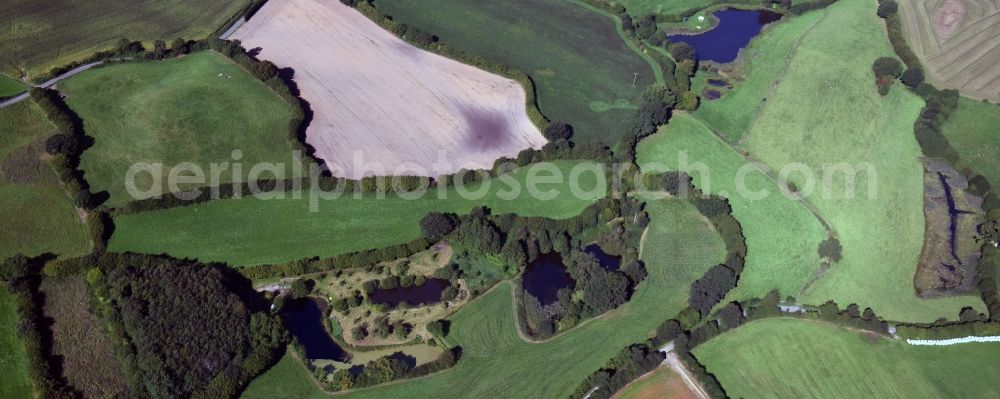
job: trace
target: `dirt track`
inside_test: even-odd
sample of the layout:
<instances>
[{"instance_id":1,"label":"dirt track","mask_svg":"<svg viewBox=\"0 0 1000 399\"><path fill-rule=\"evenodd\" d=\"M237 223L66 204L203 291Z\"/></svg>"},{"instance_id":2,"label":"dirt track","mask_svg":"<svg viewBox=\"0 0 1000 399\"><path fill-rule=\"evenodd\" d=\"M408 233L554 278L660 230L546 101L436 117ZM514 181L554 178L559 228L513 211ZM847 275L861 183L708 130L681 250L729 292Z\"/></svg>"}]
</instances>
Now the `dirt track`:
<instances>
[{"instance_id":1,"label":"dirt track","mask_svg":"<svg viewBox=\"0 0 1000 399\"><path fill-rule=\"evenodd\" d=\"M522 87L515 82L411 46L338 1L312 0L271 0L230 38L242 40L246 48L263 47L260 57L295 70L295 80L315 114L307 133L307 141L338 176L357 177L386 174L414 174L422 169L430 175L453 172L463 167L490 167L498 157L515 155L524 148L542 146L546 141L528 118L525 109L526 96ZM355 165L355 159L370 163L366 168ZM437 165L441 155L449 166Z\"/></svg>"}]
</instances>

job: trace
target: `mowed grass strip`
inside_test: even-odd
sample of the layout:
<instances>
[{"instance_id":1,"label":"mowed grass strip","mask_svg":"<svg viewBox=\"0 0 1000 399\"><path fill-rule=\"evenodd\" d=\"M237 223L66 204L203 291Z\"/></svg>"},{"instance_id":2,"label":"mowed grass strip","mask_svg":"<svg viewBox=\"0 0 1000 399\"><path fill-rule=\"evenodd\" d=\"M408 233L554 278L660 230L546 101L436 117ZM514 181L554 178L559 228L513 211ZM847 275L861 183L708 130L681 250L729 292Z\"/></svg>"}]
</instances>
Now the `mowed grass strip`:
<instances>
[{"instance_id":1,"label":"mowed grass strip","mask_svg":"<svg viewBox=\"0 0 1000 399\"><path fill-rule=\"evenodd\" d=\"M994 189L1000 191L1000 106L971 100L963 97L959 99L958 108L948 119L942 127L942 131L952 145L959 153L963 161L967 163L972 169L986 177Z\"/></svg>"},{"instance_id":2,"label":"mowed grass strip","mask_svg":"<svg viewBox=\"0 0 1000 399\"><path fill-rule=\"evenodd\" d=\"M201 39L219 29L248 4L250 0L164 0L104 0L100 1L80 0L9 0L0 10L0 71L11 76L19 76L23 73L33 78L48 73L51 68L61 66L115 46L121 38L145 41L149 47L156 38L170 43L174 38Z\"/></svg>"},{"instance_id":3,"label":"mowed grass strip","mask_svg":"<svg viewBox=\"0 0 1000 399\"><path fill-rule=\"evenodd\" d=\"M986 307L976 295L929 300L918 299L913 288L913 275L923 244L923 171L919 159L921 153L913 134L913 124L923 104L920 98L896 84L884 99L876 92L871 65L877 57L893 55L881 20L875 14L876 3L864 0L841 0L827 8L825 17L802 37L786 72L745 139L745 148L756 158L776 170L791 168L787 178L803 191L836 232L843 247L843 258L798 298L806 303L819 304L831 299L843 305L852 303L872 308L881 316L894 320L929 322L944 316L955 320L961 307L971 306L983 311ZM858 173L854 176L837 170L840 165Z\"/></svg>"},{"instance_id":4,"label":"mowed grass strip","mask_svg":"<svg viewBox=\"0 0 1000 399\"><path fill-rule=\"evenodd\" d=\"M105 190L112 194L108 206L121 206L133 199L126 190L126 173L132 165L142 162L163 164L163 181L168 177L170 168L187 161L200 166L208 180L211 163L236 162L232 156L235 150L241 150L244 180L254 165L264 162L285 163L285 173L291 173L292 153L288 138L293 110L290 105L228 58L211 51L202 51L185 57L158 62L141 62L107 66L78 75L59 84L69 106L83 119L86 132L96 143L81 156L81 167L94 192ZM157 188L149 172L136 175L135 186L141 192L171 191L164 182ZM233 173L230 167L221 174L221 182L232 181Z\"/></svg>"},{"instance_id":5,"label":"mowed grass strip","mask_svg":"<svg viewBox=\"0 0 1000 399\"><path fill-rule=\"evenodd\" d=\"M27 355L22 344L16 334L19 321L13 299L6 287L0 287L0 397L7 398L30 398L34 396L32 383L27 374Z\"/></svg>"},{"instance_id":6,"label":"mowed grass strip","mask_svg":"<svg viewBox=\"0 0 1000 399\"><path fill-rule=\"evenodd\" d=\"M945 347L913 346L869 333L846 329L820 321L793 319L770 319L753 322L716 338L696 348L693 353L719 380L729 396L748 398L968 398L994 398L1000 395L1000 389L995 383L995 377L1000 371L1000 345L987 343L972 343Z\"/></svg>"},{"instance_id":7,"label":"mowed grass strip","mask_svg":"<svg viewBox=\"0 0 1000 399\"><path fill-rule=\"evenodd\" d=\"M13 96L26 90L28 88L24 84L18 81L2 75L0 75L0 98L8 97Z\"/></svg>"},{"instance_id":8,"label":"mowed grass strip","mask_svg":"<svg viewBox=\"0 0 1000 399\"><path fill-rule=\"evenodd\" d=\"M573 2L558 0L505 0L485 2L470 0L438 0L420 1L398 0L378 0L374 3L381 11L404 23L421 28L439 36L442 42L457 49L517 68L530 75L535 83L540 109L549 119L567 122L575 127L577 141L599 141L614 145L625 131L622 127L625 121L632 116L643 88L654 82L654 74L650 66L619 37L613 20ZM634 74L639 75L633 88Z\"/></svg>"},{"instance_id":9,"label":"mowed grass strip","mask_svg":"<svg viewBox=\"0 0 1000 399\"><path fill-rule=\"evenodd\" d=\"M725 256L724 245L715 231L692 206L685 202L660 200L648 203L651 221L642 256L649 274L628 303L613 311L585 323L544 343L528 344L516 334L510 283L504 283L463 308L451 318L452 326L448 341L463 348L462 360L453 369L424 378L358 391L350 396L362 398L413 397L511 398L555 398L568 396L584 378L601 366L626 345L645 340L660 323L685 307L690 283ZM316 388L307 395L303 392L305 370L287 365L283 362L259 378L245 391L244 398L322 398L327 396Z\"/></svg>"},{"instance_id":10,"label":"mowed grass strip","mask_svg":"<svg viewBox=\"0 0 1000 399\"><path fill-rule=\"evenodd\" d=\"M0 204L0 222L4 227L0 232L0 260L18 253L33 257L48 252L62 255L75 256L83 253L89 247L86 229L50 165L45 161L44 144L45 139L55 133L55 129L38 107L31 101L25 101L0 109Z\"/></svg>"},{"instance_id":11,"label":"mowed grass strip","mask_svg":"<svg viewBox=\"0 0 1000 399\"><path fill-rule=\"evenodd\" d=\"M729 198L734 215L741 224L748 249L745 269L741 276L739 285L731 294L734 298L741 299L760 296L775 288L785 295L794 295L806 285L819 267L818 245L826 238L826 233L819 221L801 204L783 195L774 181L752 166L738 153L713 134L701 121L687 113L676 113L667 126L640 143L637 150L637 160L644 172L679 170L690 173L697 187L708 192ZM748 168L743 184L746 189L754 193L764 189L769 194L761 200L742 195L738 188L737 181L741 168Z\"/></svg>"},{"instance_id":12,"label":"mowed grass strip","mask_svg":"<svg viewBox=\"0 0 1000 399\"><path fill-rule=\"evenodd\" d=\"M579 173L577 196L568 182L572 169L582 163L574 161L558 161L551 164L553 170L565 177L558 183L544 183L529 176L551 176L540 169L521 168L507 176L469 187L470 195L465 196L454 188L444 189L443 196L435 189L416 199L387 195L382 200L371 194L356 199L352 192L331 200L318 199L316 212L310 211L311 194L306 190L298 200L293 198L264 200L251 198L214 201L209 203L118 217L109 250L147 253L167 253L174 256L197 258L203 261L223 261L240 266L287 261L315 256L326 257L405 242L420 237L419 220L430 211L466 213L476 206L489 206L495 214L514 213L524 216L543 216L560 219L574 216L606 193L606 182L592 173ZM528 180L540 182L534 186L542 195L532 195L527 184ZM513 186L520 188L520 194L505 196ZM597 165L587 161L584 165ZM556 194L549 199L546 194Z\"/></svg>"}]
</instances>

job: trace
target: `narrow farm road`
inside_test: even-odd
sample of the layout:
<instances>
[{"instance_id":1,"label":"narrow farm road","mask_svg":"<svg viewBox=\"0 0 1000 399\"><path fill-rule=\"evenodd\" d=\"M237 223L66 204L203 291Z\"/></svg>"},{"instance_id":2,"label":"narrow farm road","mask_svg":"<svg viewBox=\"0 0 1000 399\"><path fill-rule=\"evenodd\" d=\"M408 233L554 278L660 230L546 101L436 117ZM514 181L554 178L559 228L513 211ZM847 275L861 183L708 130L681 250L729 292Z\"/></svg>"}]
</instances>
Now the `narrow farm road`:
<instances>
[{"instance_id":1,"label":"narrow farm road","mask_svg":"<svg viewBox=\"0 0 1000 399\"><path fill-rule=\"evenodd\" d=\"M61 75L51 79L38 85L30 85L30 87L46 88L50 88L60 81L68 78L97 66L103 64L103 61L99 61L79 66ZM29 93L27 91L0 103L0 108L9 106L24 100L29 97Z\"/></svg>"}]
</instances>

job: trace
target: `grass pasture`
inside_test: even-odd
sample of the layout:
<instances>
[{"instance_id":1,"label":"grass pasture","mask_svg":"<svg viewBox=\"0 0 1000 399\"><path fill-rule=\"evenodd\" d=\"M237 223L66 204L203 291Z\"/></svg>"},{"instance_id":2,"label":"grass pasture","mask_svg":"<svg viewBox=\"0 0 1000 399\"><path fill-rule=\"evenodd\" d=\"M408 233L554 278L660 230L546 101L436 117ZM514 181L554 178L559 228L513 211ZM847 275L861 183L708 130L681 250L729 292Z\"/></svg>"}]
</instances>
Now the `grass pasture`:
<instances>
[{"instance_id":1,"label":"grass pasture","mask_svg":"<svg viewBox=\"0 0 1000 399\"><path fill-rule=\"evenodd\" d=\"M43 308L44 316L52 321L51 328L53 339L52 353L62 359L63 373L70 385L83 393L85 397L119 397L127 394L127 386L124 374L112 349L112 343L105 333L105 328L96 314L92 313L89 304L88 287L82 276L72 276L56 279L45 279L40 287L45 299Z\"/></svg>"},{"instance_id":2,"label":"grass pasture","mask_svg":"<svg viewBox=\"0 0 1000 399\"><path fill-rule=\"evenodd\" d=\"M0 201L3 205L0 209L0 222L5 228L0 231L0 259L19 253L34 256L49 252L57 254L75 256L83 253L88 247L87 232L70 200L65 193L51 167L44 159L44 140L56 131L38 107L32 101L24 101L0 110Z\"/></svg>"},{"instance_id":3,"label":"grass pasture","mask_svg":"<svg viewBox=\"0 0 1000 399\"><path fill-rule=\"evenodd\" d=\"M124 216L116 218L116 231L108 248L113 251L128 251L144 253L167 253L174 256L198 258L203 261L224 261L236 265L249 265L287 261L313 256L328 257L344 253L401 243L420 237L419 221L428 211L466 213L473 207L483 205L490 207L495 214L514 213L524 216L543 216L560 219L574 216L605 194L606 184L588 172L580 175L580 189L593 193L579 197L574 195L567 183L537 184L539 191L559 190L558 195L549 201L531 196L524 183L530 174L523 168L511 174L469 189L474 192L486 188L481 199L465 199L452 187L443 192L445 199L438 199L438 191L432 191L418 199L409 200L396 196L388 196L383 199L367 196L357 199L351 194L332 200L318 200L318 212L310 212L310 193L305 191L300 199L239 199L221 200L203 204ZM558 160L555 164L565 177L579 162ZM521 188L521 194L507 201L497 194L509 191L513 183Z\"/></svg>"},{"instance_id":4,"label":"grass pasture","mask_svg":"<svg viewBox=\"0 0 1000 399\"><path fill-rule=\"evenodd\" d=\"M244 180L252 167L261 162L292 163L292 150L287 140L292 114L291 106L225 56L209 51L203 51L185 57L158 62L129 63L98 68L59 83L60 90L67 96L67 103L83 119L86 132L96 143L81 156L81 167L95 192L105 190L111 194L109 206L121 206L133 198L126 191L126 174L131 165L142 162L163 164L163 179L167 178L171 167L186 162L192 162L201 167L206 177L210 178L210 163L234 162L233 150L242 150ZM163 183L157 188L150 172L136 175L135 188L152 193L171 190ZM223 183L232 181L233 172L226 168L220 179Z\"/></svg>"},{"instance_id":5,"label":"grass pasture","mask_svg":"<svg viewBox=\"0 0 1000 399\"><path fill-rule=\"evenodd\" d=\"M731 141L738 142L751 127L760 110L768 100L772 90L780 80L788 65L788 61L796 52L801 38L826 15L821 10L796 17L782 19L780 22L768 25L751 43L743 55L741 78L728 80L735 87L728 91L718 100L703 99L696 113L705 123ZM698 78L703 74L699 73Z\"/></svg>"},{"instance_id":6,"label":"grass pasture","mask_svg":"<svg viewBox=\"0 0 1000 399\"><path fill-rule=\"evenodd\" d=\"M8 97L13 96L22 92L28 88L24 84L16 80L0 75L0 98Z\"/></svg>"},{"instance_id":7,"label":"grass pasture","mask_svg":"<svg viewBox=\"0 0 1000 399\"><path fill-rule=\"evenodd\" d=\"M832 299L843 305L855 303L862 307L871 307L881 316L894 320L929 322L941 317L955 319L963 306L985 309L982 301L973 295L921 301L914 293L913 276L923 241L923 170L918 158L921 154L913 134L913 123L923 105L919 98L897 84L884 99L876 92L871 65L877 57L893 54L881 22L875 14L875 3L864 0L841 0L826 9L824 18L803 36L785 72L744 140L747 151L776 171L792 166L794 171L787 178L803 190L822 216L828 220L843 246L843 258L798 298L808 303L819 304ZM825 165L847 165L860 172L853 178L842 172L824 172ZM874 191L868 185L873 179L875 183Z\"/></svg>"},{"instance_id":8,"label":"grass pasture","mask_svg":"<svg viewBox=\"0 0 1000 399\"><path fill-rule=\"evenodd\" d=\"M13 299L6 287L0 287L0 397L7 398L30 398L34 396L32 383L27 374L28 359L23 346L16 334L19 319Z\"/></svg>"},{"instance_id":9,"label":"grass pasture","mask_svg":"<svg viewBox=\"0 0 1000 399\"><path fill-rule=\"evenodd\" d=\"M542 343L530 344L520 339L516 333L512 302L512 284L504 283L464 307L451 318L452 324L448 341L463 348L463 357L453 369L428 377L357 391L351 397L368 398L407 397L501 397L544 398L565 397L573 391L578 383L626 345L645 339L657 325L685 307L690 283L715 263L722 261L725 250L721 240L711 227L690 204L680 201L656 201L648 203L652 220L642 255L650 275L639 287L629 302L616 309ZM260 377L245 391L244 398L324 398L324 394L307 382L304 368L292 368L287 358Z\"/></svg>"},{"instance_id":10,"label":"grass pasture","mask_svg":"<svg viewBox=\"0 0 1000 399\"><path fill-rule=\"evenodd\" d=\"M520 69L530 75L535 83L540 110L551 120L568 122L575 127L577 141L600 141L613 144L621 137L623 123L631 117L642 89L655 81L651 66L618 36L613 20L604 15L572 2L557 0L508 0L485 2L470 0L434 0L417 2L406 0L378 0L374 3L383 12L406 24L424 29L439 36L442 42L454 48ZM633 88L634 73L638 73L638 80Z\"/></svg>"},{"instance_id":11,"label":"grass pasture","mask_svg":"<svg viewBox=\"0 0 1000 399\"><path fill-rule=\"evenodd\" d=\"M904 0L899 2L899 11L907 41L922 62L930 82L941 88L954 88L966 95L978 99L988 99L994 102L1000 101L1000 43L996 39L1000 33L1000 3L986 0Z\"/></svg>"},{"instance_id":12,"label":"grass pasture","mask_svg":"<svg viewBox=\"0 0 1000 399\"><path fill-rule=\"evenodd\" d=\"M1000 189L1000 129L1000 106L971 100L964 98L960 98L958 108L948 119L942 127L942 131L952 145L959 153L963 161L967 163L973 170L987 178L994 190Z\"/></svg>"},{"instance_id":13,"label":"grass pasture","mask_svg":"<svg viewBox=\"0 0 1000 399\"><path fill-rule=\"evenodd\" d=\"M944 347L912 346L884 337L842 328L819 321L792 319L769 319L751 323L716 338L696 348L694 354L719 380L729 396L749 398L854 398L867 397L890 398L996 398L1000 393L993 377L1000 372L1000 344L974 343Z\"/></svg>"},{"instance_id":14,"label":"grass pasture","mask_svg":"<svg viewBox=\"0 0 1000 399\"><path fill-rule=\"evenodd\" d=\"M741 277L739 286L731 293L737 299L760 296L775 288L785 295L796 295L814 275L820 264L817 248L827 235L819 221L802 205L780 194L778 186L761 172L755 171L746 175L745 186L751 191L766 190L771 194L757 201L737 194L737 173L747 162L742 156L713 134L701 121L687 113L676 113L666 127L641 142L637 150L637 160L644 172L671 170L681 170L691 173L696 185L707 192L729 198L733 209L733 213L742 226L748 249L745 269ZM697 173L696 164L707 166L708 174ZM687 166L682 165L682 157L687 157Z\"/></svg>"},{"instance_id":15,"label":"grass pasture","mask_svg":"<svg viewBox=\"0 0 1000 399\"><path fill-rule=\"evenodd\" d=\"M149 47L156 38L170 43L174 38L199 39L206 37L224 25L248 4L249 0L198 0L107 0L101 1L79 0L9 0L0 11L0 72L15 77L24 75L35 78L47 73L52 67L61 66L115 46L120 39L141 40Z\"/></svg>"},{"instance_id":16,"label":"grass pasture","mask_svg":"<svg viewBox=\"0 0 1000 399\"><path fill-rule=\"evenodd\" d=\"M678 14L685 11L696 8L703 8L712 5L713 1L709 0L622 0L620 3L625 7L629 14L636 18L644 16L648 14L668 15Z\"/></svg>"}]
</instances>

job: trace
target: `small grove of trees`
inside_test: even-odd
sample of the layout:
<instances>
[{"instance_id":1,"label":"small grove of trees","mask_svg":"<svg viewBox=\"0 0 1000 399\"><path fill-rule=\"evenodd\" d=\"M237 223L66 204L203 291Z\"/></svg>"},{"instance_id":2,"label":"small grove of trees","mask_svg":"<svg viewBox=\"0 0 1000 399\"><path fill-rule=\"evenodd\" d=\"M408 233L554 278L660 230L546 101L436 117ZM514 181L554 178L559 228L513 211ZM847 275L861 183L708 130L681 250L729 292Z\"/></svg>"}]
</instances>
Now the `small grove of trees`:
<instances>
[{"instance_id":1,"label":"small grove of trees","mask_svg":"<svg viewBox=\"0 0 1000 399\"><path fill-rule=\"evenodd\" d=\"M308 364L309 368L318 374L319 380L323 382L324 389L328 391L338 391L370 387L396 380L421 377L450 368L457 364L461 356L461 347L455 347L443 351L439 357L433 361L419 366L414 366L416 360L409 356L387 355L371 361L361 367L360 372L355 368L342 368L329 373L324 369L316 370L312 364Z\"/></svg>"},{"instance_id":2,"label":"small grove of trees","mask_svg":"<svg viewBox=\"0 0 1000 399\"><path fill-rule=\"evenodd\" d=\"M267 302L255 292L249 282L227 268L162 257L131 254L102 254L90 257L87 277L97 296L104 299L100 304L100 312L114 341L123 344L119 349L123 368L133 395L139 397L235 397L251 379L277 361L290 339L280 319L266 310Z\"/></svg>"},{"instance_id":3,"label":"small grove of trees","mask_svg":"<svg viewBox=\"0 0 1000 399\"><path fill-rule=\"evenodd\" d=\"M888 94L891 83L903 73L903 65L899 60L893 57L880 57L874 61L872 68L876 78L876 82L880 95L884 96Z\"/></svg>"},{"instance_id":4,"label":"small grove of trees","mask_svg":"<svg viewBox=\"0 0 1000 399\"><path fill-rule=\"evenodd\" d=\"M458 223L458 219L457 215L449 213L430 212L421 219L420 225L423 236L431 240L439 239L454 231Z\"/></svg>"},{"instance_id":5,"label":"small grove of trees","mask_svg":"<svg viewBox=\"0 0 1000 399\"><path fill-rule=\"evenodd\" d=\"M573 135L573 129L571 125L563 122L551 122L542 132L544 137L550 141L565 140L569 140Z\"/></svg>"}]
</instances>

